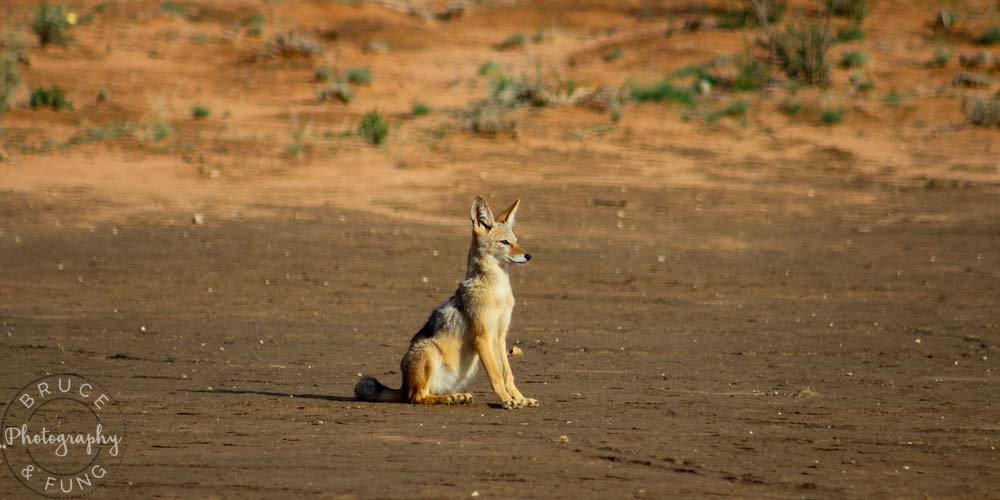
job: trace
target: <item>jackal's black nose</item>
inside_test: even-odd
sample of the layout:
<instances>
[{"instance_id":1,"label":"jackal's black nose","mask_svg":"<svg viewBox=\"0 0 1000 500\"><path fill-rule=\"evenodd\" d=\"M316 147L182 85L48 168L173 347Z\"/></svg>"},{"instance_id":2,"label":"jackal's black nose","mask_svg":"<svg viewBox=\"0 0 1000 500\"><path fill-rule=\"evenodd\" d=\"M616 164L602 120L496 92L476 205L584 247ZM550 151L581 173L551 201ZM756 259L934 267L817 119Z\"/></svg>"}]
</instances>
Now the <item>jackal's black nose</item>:
<instances>
[{"instance_id":1,"label":"jackal's black nose","mask_svg":"<svg viewBox=\"0 0 1000 500\"><path fill-rule=\"evenodd\" d=\"M526 261L530 261L531 259L531 255L529 254L525 254L525 256L524 256Z\"/></svg>"}]
</instances>

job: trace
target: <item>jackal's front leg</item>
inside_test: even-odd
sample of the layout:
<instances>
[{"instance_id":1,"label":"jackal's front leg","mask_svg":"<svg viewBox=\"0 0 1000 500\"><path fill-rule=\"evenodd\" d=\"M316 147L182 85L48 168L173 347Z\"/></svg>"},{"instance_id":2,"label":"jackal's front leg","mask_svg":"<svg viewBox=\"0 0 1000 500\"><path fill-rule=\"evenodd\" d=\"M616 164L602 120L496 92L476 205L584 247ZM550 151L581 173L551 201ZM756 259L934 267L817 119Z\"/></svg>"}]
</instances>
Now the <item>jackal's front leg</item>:
<instances>
[{"instance_id":1,"label":"jackal's front leg","mask_svg":"<svg viewBox=\"0 0 1000 500\"><path fill-rule=\"evenodd\" d=\"M517 407L534 407L538 406L538 401L532 398L527 398L517 389L511 367L509 361L509 357L506 348L506 331L503 331L499 337L495 349L496 356L500 359L506 388L513 398Z\"/></svg>"},{"instance_id":2,"label":"jackal's front leg","mask_svg":"<svg viewBox=\"0 0 1000 500\"><path fill-rule=\"evenodd\" d=\"M488 331L484 328L477 328L475 339L475 345L484 369L486 372L493 390L500 398L504 407L509 409L519 407L514 399L507 389L501 368L495 353L495 340L491 338Z\"/></svg>"}]
</instances>

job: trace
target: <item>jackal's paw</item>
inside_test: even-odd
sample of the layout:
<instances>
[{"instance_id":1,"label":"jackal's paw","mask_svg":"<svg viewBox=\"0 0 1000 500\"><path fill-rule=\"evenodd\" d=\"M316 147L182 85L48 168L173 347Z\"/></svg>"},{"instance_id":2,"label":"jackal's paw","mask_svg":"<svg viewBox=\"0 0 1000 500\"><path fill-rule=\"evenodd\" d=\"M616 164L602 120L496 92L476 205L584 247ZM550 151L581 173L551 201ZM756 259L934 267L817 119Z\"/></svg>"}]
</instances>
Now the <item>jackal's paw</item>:
<instances>
[{"instance_id":1,"label":"jackal's paw","mask_svg":"<svg viewBox=\"0 0 1000 500\"><path fill-rule=\"evenodd\" d=\"M466 404L472 402L473 398L473 394L469 393L455 393L453 394L449 394L446 399L446 404Z\"/></svg>"},{"instance_id":2,"label":"jackal's paw","mask_svg":"<svg viewBox=\"0 0 1000 500\"><path fill-rule=\"evenodd\" d=\"M503 402L503 407L506 409L516 409L528 407L537 407L538 405L537 400L529 398L522 398L518 399L513 399L507 400Z\"/></svg>"}]
</instances>

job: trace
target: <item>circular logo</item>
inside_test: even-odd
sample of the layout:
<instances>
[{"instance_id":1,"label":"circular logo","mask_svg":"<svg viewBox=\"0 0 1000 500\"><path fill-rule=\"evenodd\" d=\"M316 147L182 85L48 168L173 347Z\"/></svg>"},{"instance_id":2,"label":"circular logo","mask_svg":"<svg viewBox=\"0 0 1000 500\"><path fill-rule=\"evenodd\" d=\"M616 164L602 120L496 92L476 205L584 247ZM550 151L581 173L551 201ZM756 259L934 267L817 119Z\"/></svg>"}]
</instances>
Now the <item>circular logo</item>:
<instances>
[{"instance_id":1,"label":"circular logo","mask_svg":"<svg viewBox=\"0 0 1000 500\"><path fill-rule=\"evenodd\" d=\"M35 380L20 390L7 406L0 430L0 443L6 463L12 474L26 487L39 494L55 498L79 497L91 493L110 478L111 473L122 460L125 436L125 426L122 414L107 392L93 382L75 374L54 374Z\"/></svg>"}]
</instances>

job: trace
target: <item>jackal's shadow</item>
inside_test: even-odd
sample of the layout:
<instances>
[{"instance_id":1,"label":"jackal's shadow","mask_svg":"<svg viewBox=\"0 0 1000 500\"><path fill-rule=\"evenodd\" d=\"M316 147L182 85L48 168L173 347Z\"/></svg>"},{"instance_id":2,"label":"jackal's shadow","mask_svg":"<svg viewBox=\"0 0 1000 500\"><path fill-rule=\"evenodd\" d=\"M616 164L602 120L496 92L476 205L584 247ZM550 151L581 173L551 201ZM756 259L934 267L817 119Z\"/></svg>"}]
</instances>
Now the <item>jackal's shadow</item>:
<instances>
[{"instance_id":1,"label":"jackal's shadow","mask_svg":"<svg viewBox=\"0 0 1000 500\"><path fill-rule=\"evenodd\" d=\"M289 397L307 399L316 399L339 402L357 402L358 400L352 396L325 395L313 394L302 394L283 392L278 392L254 390L218 389L212 390L195 390L190 392L210 394L245 395L253 395L288 398Z\"/></svg>"}]
</instances>

